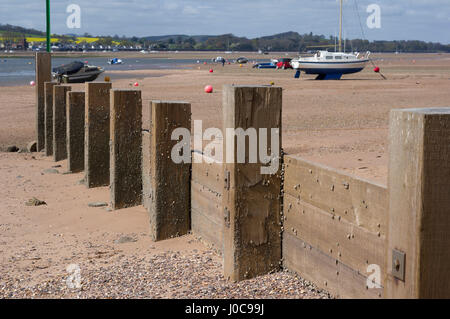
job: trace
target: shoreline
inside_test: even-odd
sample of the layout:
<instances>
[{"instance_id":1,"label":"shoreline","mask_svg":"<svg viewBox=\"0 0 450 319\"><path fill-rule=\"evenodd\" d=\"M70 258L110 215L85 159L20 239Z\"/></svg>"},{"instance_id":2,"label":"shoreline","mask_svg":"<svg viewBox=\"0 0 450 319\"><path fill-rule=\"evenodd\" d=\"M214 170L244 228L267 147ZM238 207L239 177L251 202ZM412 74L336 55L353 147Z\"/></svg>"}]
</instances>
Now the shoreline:
<instances>
[{"instance_id":1,"label":"shoreline","mask_svg":"<svg viewBox=\"0 0 450 319\"><path fill-rule=\"evenodd\" d=\"M240 57L244 56L251 60L265 60L276 59L283 57L297 58L300 54L299 52L279 51L281 52L270 52L268 55L260 54L256 52L236 52L226 53L223 51L182 51L178 52L170 51L162 51L154 53L145 53L124 51L114 52L88 52L84 53L76 52L53 52L52 55L55 58L107 58L116 57L124 59L129 58L154 59L178 59L182 57L185 59L195 59L211 61L211 59L220 56L224 57L228 60L235 60ZM403 59L407 58L424 59L428 59L433 56L440 57L446 57L450 59L450 53L441 52L429 53L399 53L397 54L393 52L387 53L372 52L371 59L375 60L382 59ZM0 59L34 58L36 52L21 52L7 53L7 54L0 52Z\"/></svg>"},{"instance_id":2,"label":"shoreline","mask_svg":"<svg viewBox=\"0 0 450 319\"><path fill-rule=\"evenodd\" d=\"M152 100L174 100L189 101L192 105L193 120L204 120L204 127L221 127L221 95L222 85L229 84L252 85L267 85L273 82L284 89L283 120L283 148L290 154L301 156L386 185L387 167L387 141L389 112L392 108L445 107L450 103L450 93L447 89L450 85L450 54L444 55L412 56L384 55L376 62L387 77L386 81L368 67L363 72L345 77L340 81L314 81L314 76L303 76L297 80L293 78L295 70L264 70L252 69L251 64L240 65L191 64L175 69L129 70L123 71L113 70L106 73L111 77L114 88L130 89L136 81L142 93L144 108ZM28 85L0 86L0 99L7 102L0 105L0 151L4 151L8 146L15 145L23 149L34 137L34 88ZM205 94L203 90L206 85L213 85L214 94ZM84 85L74 84L75 89L82 90ZM177 58L188 58L181 54L177 54ZM214 73L207 72L213 67ZM103 80L104 74L98 80Z\"/></svg>"},{"instance_id":3,"label":"shoreline","mask_svg":"<svg viewBox=\"0 0 450 319\"><path fill-rule=\"evenodd\" d=\"M24 149L28 142L35 140L35 87L22 85L0 87L0 195L3 199L0 208L1 227L0 250L2 257L0 263L0 297L5 298L232 298L333 298L329 294L297 275L285 271L267 275L239 283L230 283L222 276L222 258L213 250L204 245L200 238L190 235L157 243L151 242L147 210L142 206L116 211L105 208L91 208L90 203L109 203L110 191L108 187L89 189L82 185L83 173L67 174L67 161L56 162L40 153L4 153L7 147L14 145ZM112 84L114 89L138 89L142 92L143 117L148 119L150 100L187 101L191 103L192 121L202 120L203 130L213 127L222 128L222 85L268 85L272 82L283 89L282 128L282 147L285 153L305 159L381 185L387 185L389 117L390 111L395 108L449 107L450 101L450 55L435 57L382 57L377 63L388 80L384 80L370 68L358 74L344 77L342 81L314 81L314 76L303 76L297 81L292 70L257 70L248 65L213 66L214 72L210 73L211 65L195 65L190 69L154 70L137 70L128 72L129 78L120 78L126 71L112 71ZM68 289L66 283L69 265L77 265L81 271L81 289ZM44 206L30 207L24 204L34 197L45 202ZM205 85L214 86L214 94L203 93ZM84 90L84 84L72 84L73 91ZM138 81L139 87L132 87Z\"/></svg>"}]
</instances>

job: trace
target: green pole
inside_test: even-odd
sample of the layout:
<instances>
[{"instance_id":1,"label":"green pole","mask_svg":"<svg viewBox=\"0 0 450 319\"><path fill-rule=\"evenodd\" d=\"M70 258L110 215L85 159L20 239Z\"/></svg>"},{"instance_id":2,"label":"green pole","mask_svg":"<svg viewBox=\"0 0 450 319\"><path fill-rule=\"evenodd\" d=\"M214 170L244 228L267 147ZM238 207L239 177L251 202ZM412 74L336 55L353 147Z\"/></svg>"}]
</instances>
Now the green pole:
<instances>
[{"instance_id":1,"label":"green pole","mask_svg":"<svg viewBox=\"0 0 450 319\"><path fill-rule=\"evenodd\" d=\"M46 24L47 42L47 52L51 52L51 42L50 37L51 39L50 28L50 0L46 0Z\"/></svg>"}]
</instances>

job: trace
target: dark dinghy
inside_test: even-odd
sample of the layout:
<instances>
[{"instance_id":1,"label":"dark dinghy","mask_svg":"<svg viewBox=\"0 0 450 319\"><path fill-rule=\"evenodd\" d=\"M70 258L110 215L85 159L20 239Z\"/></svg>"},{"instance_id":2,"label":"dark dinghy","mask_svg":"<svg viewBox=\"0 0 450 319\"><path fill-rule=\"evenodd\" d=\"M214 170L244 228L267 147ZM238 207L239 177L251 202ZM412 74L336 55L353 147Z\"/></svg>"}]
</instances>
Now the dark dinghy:
<instances>
[{"instance_id":1,"label":"dark dinghy","mask_svg":"<svg viewBox=\"0 0 450 319\"><path fill-rule=\"evenodd\" d=\"M53 68L52 73L53 77L59 82L66 83L83 83L93 81L97 79L99 75L103 73L104 69L100 67L87 65L79 61L75 61L68 64Z\"/></svg>"},{"instance_id":2,"label":"dark dinghy","mask_svg":"<svg viewBox=\"0 0 450 319\"><path fill-rule=\"evenodd\" d=\"M240 64L245 64L249 62L250 61L246 58L244 57L240 57L235 61Z\"/></svg>"}]
</instances>

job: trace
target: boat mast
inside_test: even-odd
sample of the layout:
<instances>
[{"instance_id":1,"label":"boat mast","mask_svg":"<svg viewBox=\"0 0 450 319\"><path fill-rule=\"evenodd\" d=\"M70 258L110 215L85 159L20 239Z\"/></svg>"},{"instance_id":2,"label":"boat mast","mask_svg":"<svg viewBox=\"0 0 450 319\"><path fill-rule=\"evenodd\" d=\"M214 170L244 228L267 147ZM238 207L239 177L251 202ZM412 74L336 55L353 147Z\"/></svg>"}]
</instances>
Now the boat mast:
<instances>
[{"instance_id":1,"label":"boat mast","mask_svg":"<svg viewBox=\"0 0 450 319\"><path fill-rule=\"evenodd\" d=\"M335 30L334 41L334 52L337 52L337 37L336 32Z\"/></svg>"},{"instance_id":2,"label":"boat mast","mask_svg":"<svg viewBox=\"0 0 450 319\"><path fill-rule=\"evenodd\" d=\"M343 31L344 45L344 51L343 51L345 54L346 50L346 35Z\"/></svg>"},{"instance_id":3,"label":"boat mast","mask_svg":"<svg viewBox=\"0 0 450 319\"><path fill-rule=\"evenodd\" d=\"M343 18L343 0L340 0L340 23L339 40L339 52L342 52L342 36Z\"/></svg>"}]
</instances>

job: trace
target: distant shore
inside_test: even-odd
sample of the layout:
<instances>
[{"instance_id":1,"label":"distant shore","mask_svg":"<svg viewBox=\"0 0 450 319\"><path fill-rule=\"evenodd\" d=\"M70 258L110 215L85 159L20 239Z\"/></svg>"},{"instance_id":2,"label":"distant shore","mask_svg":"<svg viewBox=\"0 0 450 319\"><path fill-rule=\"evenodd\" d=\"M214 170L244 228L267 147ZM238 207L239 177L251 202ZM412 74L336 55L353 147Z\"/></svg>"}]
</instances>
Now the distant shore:
<instances>
[{"instance_id":1,"label":"distant shore","mask_svg":"<svg viewBox=\"0 0 450 319\"><path fill-rule=\"evenodd\" d=\"M240 57L244 56L251 60L260 59L269 59L284 57L299 57L299 52L271 52L267 55L254 52L238 52L226 53L222 51L182 51L178 52L170 51L163 51L152 53L143 53L134 51L102 52L93 51L84 53L80 52L53 52L52 56L59 58L78 58L107 57L130 58L161 58L174 59L178 58L191 59L210 60L215 57L222 56L227 59L234 60ZM421 57L440 56L445 55L450 56L450 53L372 53L372 58L391 58L400 56L403 57ZM37 52L23 51L18 51L13 53L8 53L0 52L0 59L10 58L33 58Z\"/></svg>"},{"instance_id":2,"label":"distant shore","mask_svg":"<svg viewBox=\"0 0 450 319\"><path fill-rule=\"evenodd\" d=\"M260 54L256 52L240 52L226 53L222 51L182 51L178 52L170 51L162 51L151 53L143 53L136 51L127 51L111 52L113 51L103 52L94 51L90 52L53 52L53 57L71 57L75 58L88 57L110 57L112 56L122 58L148 57L149 58L176 58L182 56L185 58L210 59L213 57L222 56L229 59L236 59L242 56L252 59L268 59L283 56L287 54L289 56L296 56L299 54L295 52L272 52L268 55ZM19 51L12 53L8 53L0 52L0 58L30 57L34 57L36 52L26 51Z\"/></svg>"}]
</instances>

